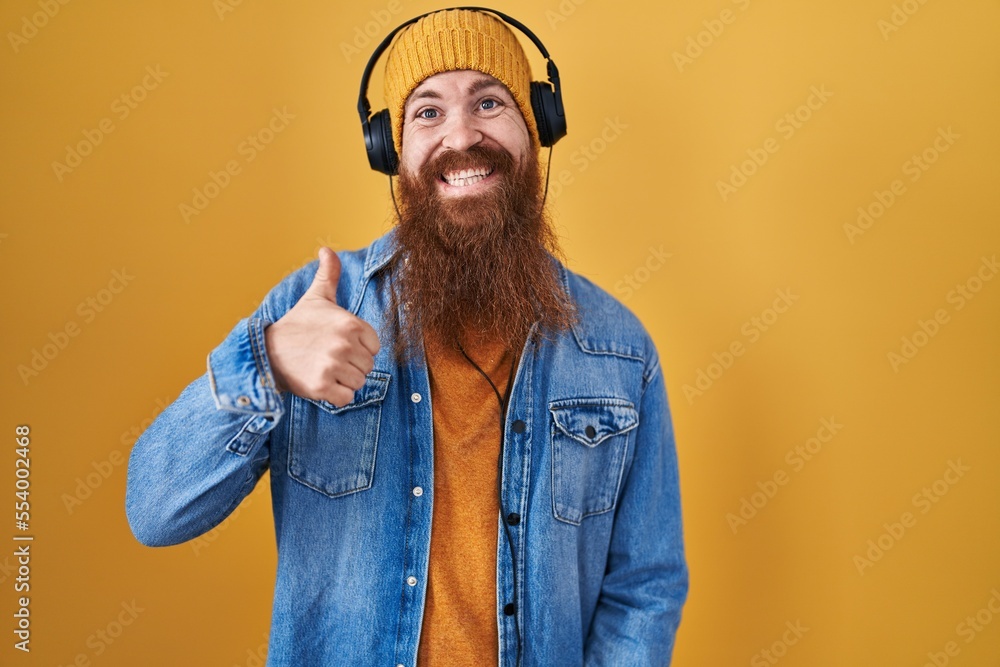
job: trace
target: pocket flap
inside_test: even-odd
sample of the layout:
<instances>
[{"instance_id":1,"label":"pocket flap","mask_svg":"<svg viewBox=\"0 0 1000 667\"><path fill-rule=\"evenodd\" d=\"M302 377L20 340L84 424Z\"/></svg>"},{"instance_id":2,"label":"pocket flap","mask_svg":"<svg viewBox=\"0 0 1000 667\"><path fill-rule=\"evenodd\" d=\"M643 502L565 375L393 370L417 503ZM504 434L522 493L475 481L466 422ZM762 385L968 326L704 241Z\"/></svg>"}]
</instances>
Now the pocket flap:
<instances>
[{"instance_id":1,"label":"pocket flap","mask_svg":"<svg viewBox=\"0 0 1000 667\"><path fill-rule=\"evenodd\" d=\"M630 430L638 424L638 414L632 403L623 399L611 398L577 398L549 403L556 427L566 435L589 447L595 447L607 438Z\"/></svg>"},{"instance_id":2,"label":"pocket flap","mask_svg":"<svg viewBox=\"0 0 1000 667\"><path fill-rule=\"evenodd\" d=\"M386 395L391 375L390 373L372 370L366 377L363 387L355 391L354 400L340 408L325 400L305 399L334 414L358 408L369 404L383 401Z\"/></svg>"}]
</instances>

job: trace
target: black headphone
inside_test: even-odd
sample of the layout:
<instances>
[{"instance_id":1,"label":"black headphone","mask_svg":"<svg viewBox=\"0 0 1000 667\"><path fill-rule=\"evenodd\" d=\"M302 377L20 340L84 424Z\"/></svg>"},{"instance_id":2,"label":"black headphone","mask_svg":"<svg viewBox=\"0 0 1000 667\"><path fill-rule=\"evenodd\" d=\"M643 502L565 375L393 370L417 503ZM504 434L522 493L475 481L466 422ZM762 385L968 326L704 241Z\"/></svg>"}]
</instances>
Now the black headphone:
<instances>
[{"instance_id":1,"label":"black headphone","mask_svg":"<svg viewBox=\"0 0 1000 667\"><path fill-rule=\"evenodd\" d=\"M449 8L490 12L509 24L517 28L533 42L547 61L548 82L534 81L530 83L530 103L538 131L540 143L544 147L549 147L568 133L562 100L558 69L540 40L525 26L513 18L492 9L479 7L455 7ZM385 51L395 34L405 27L428 15L442 10L435 10L410 19L390 32L374 51L363 73L360 88L358 106L368 158L372 169L391 176L398 174L398 157L394 146L389 109L384 109L369 117L371 111L367 96L367 90L371 74L378 57Z\"/></svg>"}]
</instances>

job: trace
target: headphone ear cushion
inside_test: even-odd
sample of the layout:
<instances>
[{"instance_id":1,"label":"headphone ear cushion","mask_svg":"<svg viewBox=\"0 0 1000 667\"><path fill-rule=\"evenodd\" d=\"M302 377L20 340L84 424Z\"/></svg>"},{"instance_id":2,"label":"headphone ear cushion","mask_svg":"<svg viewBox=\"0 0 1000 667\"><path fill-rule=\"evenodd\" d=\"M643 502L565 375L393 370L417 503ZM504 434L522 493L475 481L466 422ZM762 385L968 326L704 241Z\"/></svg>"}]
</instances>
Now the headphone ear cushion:
<instances>
[{"instance_id":1,"label":"headphone ear cushion","mask_svg":"<svg viewBox=\"0 0 1000 667\"><path fill-rule=\"evenodd\" d=\"M531 105L534 115L541 145L544 147L549 147L554 143L551 138L552 134L547 115L544 100L545 93L551 93L548 83L534 81L530 83L530 91Z\"/></svg>"},{"instance_id":2,"label":"headphone ear cushion","mask_svg":"<svg viewBox=\"0 0 1000 667\"><path fill-rule=\"evenodd\" d=\"M368 150L369 165L375 170L388 175L395 175L397 167L397 158L393 143L391 127L391 121L388 109L383 109L375 114L370 118L366 139L370 140L371 146Z\"/></svg>"},{"instance_id":3,"label":"headphone ear cushion","mask_svg":"<svg viewBox=\"0 0 1000 667\"><path fill-rule=\"evenodd\" d=\"M380 125L382 132L382 141L384 148L384 163L386 167L386 174L395 176L398 172L398 157L395 149L390 114L388 109L384 109L379 112L380 120Z\"/></svg>"},{"instance_id":4,"label":"headphone ear cushion","mask_svg":"<svg viewBox=\"0 0 1000 667\"><path fill-rule=\"evenodd\" d=\"M568 132L565 117L559 114L555 91L549 83L536 81L530 83L532 109L534 113L538 129L540 142L543 147L550 147Z\"/></svg>"}]
</instances>

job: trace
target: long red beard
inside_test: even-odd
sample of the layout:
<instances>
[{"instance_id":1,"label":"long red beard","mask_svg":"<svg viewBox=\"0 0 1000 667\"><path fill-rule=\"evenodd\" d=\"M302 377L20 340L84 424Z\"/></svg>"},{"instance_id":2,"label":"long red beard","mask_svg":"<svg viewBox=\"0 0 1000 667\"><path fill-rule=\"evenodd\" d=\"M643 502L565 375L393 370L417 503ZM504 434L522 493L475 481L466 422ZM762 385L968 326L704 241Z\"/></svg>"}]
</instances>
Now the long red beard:
<instances>
[{"instance_id":1,"label":"long red beard","mask_svg":"<svg viewBox=\"0 0 1000 667\"><path fill-rule=\"evenodd\" d=\"M399 176L400 216L397 233L400 249L393 265L392 323L398 328L397 307L400 300L409 304L404 324L399 330L395 354L403 360L416 351L416 343L425 332L456 350L459 339L467 350L478 341L498 342L519 354L533 323L539 320L538 335L549 338L566 329L576 320L576 309L566 298L550 255L562 258L557 239L544 209L537 154L530 150L520 165L515 165L509 152L477 145L464 152L448 151L422 167L417 175L404 172ZM451 198L440 196L436 181L448 170L492 166L496 182L482 193Z\"/></svg>"}]
</instances>

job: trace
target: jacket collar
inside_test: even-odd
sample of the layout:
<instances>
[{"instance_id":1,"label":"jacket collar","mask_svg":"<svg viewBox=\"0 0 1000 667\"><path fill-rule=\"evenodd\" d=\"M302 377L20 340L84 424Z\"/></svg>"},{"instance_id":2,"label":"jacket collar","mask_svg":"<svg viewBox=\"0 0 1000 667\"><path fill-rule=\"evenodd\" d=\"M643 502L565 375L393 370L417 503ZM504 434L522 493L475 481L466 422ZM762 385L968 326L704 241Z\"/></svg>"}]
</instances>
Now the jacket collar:
<instances>
[{"instance_id":1,"label":"jacket collar","mask_svg":"<svg viewBox=\"0 0 1000 667\"><path fill-rule=\"evenodd\" d=\"M572 301L580 311L581 317L571 328L574 340L581 350L594 354L608 354L642 361L645 357L644 346L630 338L624 339L609 335L607 327L599 324L605 321L602 316L595 315L590 309L593 291L580 291L579 298L574 298L570 288L570 271L557 259L551 253L547 252L559 275L559 283L566 297ZM399 250L397 238L397 229L394 224L389 231L371 243L366 256L362 278L359 282L355 299L355 314L359 308L367 282L392 259ZM532 333L538 325L537 320L532 327ZM580 281L576 280L575 283L580 290Z\"/></svg>"},{"instance_id":2,"label":"jacket collar","mask_svg":"<svg viewBox=\"0 0 1000 667\"><path fill-rule=\"evenodd\" d=\"M397 228L394 224L389 231L373 241L370 245L365 261L362 283L366 283L372 276L389 262L398 250L397 233Z\"/></svg>"}]
</instances>

